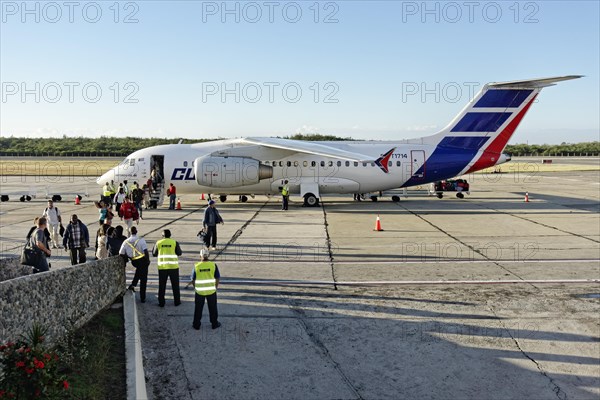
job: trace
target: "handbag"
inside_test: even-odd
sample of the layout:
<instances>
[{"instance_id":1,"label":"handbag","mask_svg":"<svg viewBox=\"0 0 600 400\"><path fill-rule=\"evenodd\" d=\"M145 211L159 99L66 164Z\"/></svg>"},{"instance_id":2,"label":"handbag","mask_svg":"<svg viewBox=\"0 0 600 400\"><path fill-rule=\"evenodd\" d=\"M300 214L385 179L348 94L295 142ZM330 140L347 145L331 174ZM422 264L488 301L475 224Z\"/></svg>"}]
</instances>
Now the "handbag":
<instances>
[{"instance_id":1,"label":"handbag","mask_svg":"<svg viewBox=\"0 0 600 400\"><path fill-rule=\"evenodd\" d=\"M60 236L63 237L65 232L65 229L62 223L60 223L60 227L59 232Z\"/></svg>"},{"instance_id":2,"label":"handbag","mask_svg":"<svg viewBox=\"0 0 600 400\"><path fill-rule=\"evenodd\" d=\"M36 267L40 264L42 255L40 250L38 248L34 248L29 245L25 245L23 249L21 256L21 265L26 265Z\"/></svg>"}]
</instances>

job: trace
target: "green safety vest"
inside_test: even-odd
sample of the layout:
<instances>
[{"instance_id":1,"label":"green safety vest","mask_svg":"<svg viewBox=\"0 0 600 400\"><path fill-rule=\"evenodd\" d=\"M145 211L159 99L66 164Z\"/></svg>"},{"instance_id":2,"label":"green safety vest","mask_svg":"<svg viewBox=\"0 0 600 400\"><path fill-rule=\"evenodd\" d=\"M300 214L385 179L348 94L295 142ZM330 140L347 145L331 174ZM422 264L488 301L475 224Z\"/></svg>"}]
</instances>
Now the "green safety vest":
<instances>
[{"instance_id":1,"label":"green safety vest","mask_svg":"<svg viewBox=\"0 0 600 400\"><path fill-rule=\"evenodd\" d=\"M289 195L289 186L287 184L282 187L282 192L281 192L283 196L285 196Z\"/></svg>"},{"instance_id":2,"label":"green safety vest","mask_svg":"<svg viewBox=\"0 0 600 400\"><path fill-rule=\"evenodd\" d=\"M195 271L196 275L194 284L196 293L203 296L208 296L214 294L216 291L216 280L214 276L216 267L215 263L210 261L204 261L195 264Z\"/></svg>"},{"instance_id":3,"label":"green safety vest","mask_svg":"<svg viewBox=\"0 0 600 400\"><path fill-rule=\"evenodd\" d=\"M158 252L158 270L179 269L178 258L175 251L176 247L176 241L169 238L165 238L158 241L156 245Z\"/></svg>"},{"instance_id":4,"label":"green safety vest","mask_svg":"<svg viewBox=\"0 0 600 400\"><path fill-rule=\"evenodd\" d=\"M113 195L116 193L114 185L110 185L109 183L109 186L108 186L110 194Z\"/></svg>"}]
</instances>

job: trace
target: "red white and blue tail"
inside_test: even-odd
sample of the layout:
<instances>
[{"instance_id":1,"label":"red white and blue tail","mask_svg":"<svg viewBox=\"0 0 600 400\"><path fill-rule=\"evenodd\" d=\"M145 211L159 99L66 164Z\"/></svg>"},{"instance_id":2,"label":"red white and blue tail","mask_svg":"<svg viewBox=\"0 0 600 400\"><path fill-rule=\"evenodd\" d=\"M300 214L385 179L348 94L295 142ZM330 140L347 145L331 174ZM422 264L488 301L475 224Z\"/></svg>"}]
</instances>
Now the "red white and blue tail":
<instances>
[{"instance_id":1,"label":"red white and blue tail","mask_svg":"<svg viewBox=\"0 0 600 400\"><path fill-rule=\"evenodd\" d=\"M421 143L436 146L434 151L427 160L428 171L436 170L437 159L442 164L452 160L452 172L446 168L442 168L446 177L456 176L493 166L503 161L502 152L513 134L534 101L541 89L561 81L580 78L578 75L486 84L474 98L443 130L436 134L420 139Z\"/></svg>"}]
</instances>

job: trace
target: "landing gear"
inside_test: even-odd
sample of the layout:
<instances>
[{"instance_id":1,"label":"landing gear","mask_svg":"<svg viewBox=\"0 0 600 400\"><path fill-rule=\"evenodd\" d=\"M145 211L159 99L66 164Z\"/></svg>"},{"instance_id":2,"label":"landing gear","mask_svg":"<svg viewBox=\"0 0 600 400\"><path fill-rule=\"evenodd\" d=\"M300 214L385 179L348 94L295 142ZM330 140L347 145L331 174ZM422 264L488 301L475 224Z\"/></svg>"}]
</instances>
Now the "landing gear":
<instances>
[{"instance_id":1,"label":"landing gear","mask_svg":"<svg viewBox=\"0 0 600 400\"><path fill-rule=\"evenodd\" d=\"M460 199L463 199L464 198L464 194L460 192L458 192L457 194L456 192L456 197Z\"/></svg>"},{"instance_id":2,"label":"landing gear","mask_svg":"<svg viewBox=\"0 0 600 400\"><path fill-rule=\"evenodd\" d=\"M53 195L52 197L52 201L55 202L60 202L62 200L62 196L58 195Z\"/></svg>"},{"instance_id":3,"label":"landing gear","mask_svg":"<svg viewBox=\"0 0 600 400\"><path fill-rule=\"evenodd\" d=\"M225 195L220 195L219 198L220 202L222 203L226 202L227 198L227 196Z\"/></svg>"},{"instance_id":4,"label":"landing gear","mask_svg":"<svg viewBox=\"0 0 600 400\"><path fill-rule=\"evenodd\" d=\"M443 194L441 193L437 193L436 196L440 199L444 198L443 197Z\"/></svg>"},{"instance_id":5,"label":"landing gear","mask_svg":"<svg viewBox=\"0 0 600 400\"><path fill-rule=\"evenodd\" d=\"M1 195L0 200L2 202L10 201L9 200L9 196L7 195Z\"/></svg>"},{"instance_id":6,"label":"landing gear","mask_svg":"<svg viewBox=\"0 0 600 400\"><path fill-rule=\"evenodd\" d=\"M373 195L373 196L370 197L371 201L373 202L377 202L378 200L378 196Z\"/></svg>"},{"instance_id":7,"label":"landing gear","mask_svg":"<svg viewBox=\"0 0 600 400\"><path fill-rule=\"evenodd\" d=\"M304 197L304 205L308 207L317 207L319 204L319 200L315 195L311 193L307 193Z\"/></svg>"},{"instance_id":8,"label":"landing gear","mask_svg":"<svg viewBox=\"0 0 600 400\"><path fill-rule=\"evenodd\" d=\"M240 195L242 196L239 196L239 201L243 203L247 202L248 201L248 197L244 195Z\"/></svg>"},{"instance_id":9,"label":"landing gear","mask_svg":"<svg viewBox=\"0 0 600 400\"><path fill-rule=\"evenodd\" d=\"M395 196L391 196L393 197L391 198L393 202L400 202L400 197L396 195L393 195Z\"/></svg>"}]
</instances>

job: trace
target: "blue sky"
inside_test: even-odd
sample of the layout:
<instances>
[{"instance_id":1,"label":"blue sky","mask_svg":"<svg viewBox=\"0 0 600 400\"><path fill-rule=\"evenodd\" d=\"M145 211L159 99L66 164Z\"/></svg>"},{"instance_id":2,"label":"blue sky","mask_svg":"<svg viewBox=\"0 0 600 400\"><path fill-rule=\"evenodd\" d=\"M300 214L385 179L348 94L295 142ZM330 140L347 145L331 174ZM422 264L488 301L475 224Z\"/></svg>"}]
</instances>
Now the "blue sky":
<instances>
[{"instance_id":1,"label":"blue sky","mask_svg":"<svg viewBox=\"0 0 600 400\"><path fill-rule=\"evenodd\" d=\"M2 136L124 136L204 138L284 135L315 132L375 140L405 139L431 134L445 126L462 108L472 93L487 82L576 74L587 75L583 79L565 82L544 90L510 142L553 143L599 140L600 80L600 10L598 1L480 2L343 1L331 2L251 2L147 1L125 2L76 2L71 10L62 3L28 2L25 11L21 2L3 1L0 43L0 76L2 83L0 126Z\"/></svg>"}]
</instances>

